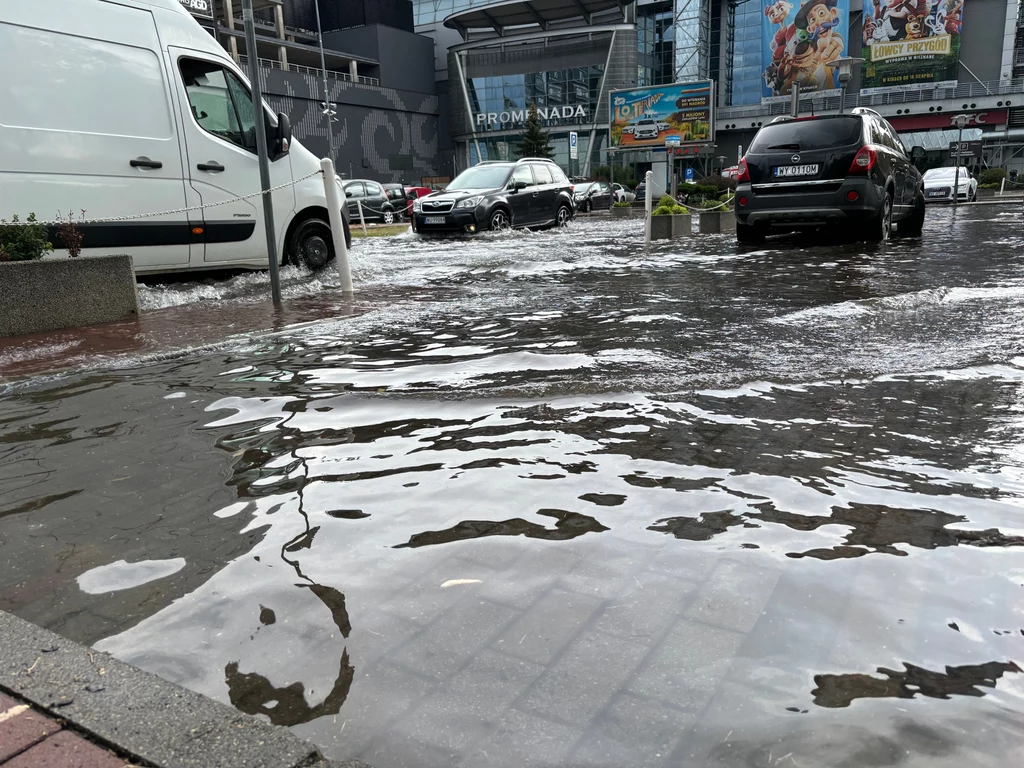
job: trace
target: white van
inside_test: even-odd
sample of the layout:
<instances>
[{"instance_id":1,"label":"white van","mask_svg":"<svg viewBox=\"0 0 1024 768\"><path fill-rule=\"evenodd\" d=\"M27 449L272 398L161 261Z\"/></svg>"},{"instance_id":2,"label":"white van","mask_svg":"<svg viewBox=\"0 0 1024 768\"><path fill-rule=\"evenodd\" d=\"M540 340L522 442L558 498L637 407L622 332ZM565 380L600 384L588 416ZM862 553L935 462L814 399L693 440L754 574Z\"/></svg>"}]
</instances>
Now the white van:
<instances>
[{"instance_id":1,"label":"white van","mask_svg":"<svg viewBox=\"0 0 1024 768\"><path fill-rule=\"evenodd\" d=\"M34 0L0 3L0 157L0 218L33 213L42 221L72 212L87 219L157 213L161 215L118 222L81 225L86 254L132 254L137 272L162 272L238 267L266 268L267 262L263 207L260 196L182 213L181 209L204 206L261 191L255 143L255 124L247 77L177 0ZM272 194L279 259L320 268L333 256L322 175L289 184L319 171L319 159L291 138L289 118L266 109L272 187L285 186Z\"/></svg>"}]
</instances>

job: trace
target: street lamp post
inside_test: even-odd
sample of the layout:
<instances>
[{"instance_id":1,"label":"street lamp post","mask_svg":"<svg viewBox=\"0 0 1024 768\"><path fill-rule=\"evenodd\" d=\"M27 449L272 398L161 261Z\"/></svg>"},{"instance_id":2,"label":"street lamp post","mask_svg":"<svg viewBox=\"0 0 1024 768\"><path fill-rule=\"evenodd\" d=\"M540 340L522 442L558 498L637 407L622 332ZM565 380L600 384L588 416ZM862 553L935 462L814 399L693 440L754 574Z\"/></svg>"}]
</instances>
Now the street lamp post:
<instances>
[{"instance_id":1,"label":"street lamp post","mask_svg":"<svg viewBox=\"0 0 1024 768\"><path fill-rule=\"evenodd\" d=\"M318 0L314 0L317 28L318 42L320 51L323 94L322 112L325 118L328 147L326 156L333 161L332 123L337 121L335 108L330 100L324 49Z\"/></svg>"},{"instance_id":2,"label":"street lamp post","mask_svg":"<svg viewBox=\"0 0 1024 768\"><path fill-rule=\"evenodd\" d=\"M841 57L832 61L830 65L838 69L838 76L841 88L840 99L840 113L845 112L845 96L848 84L852 78L854 67L859 65L865 61L865 59L856 57Z\"/></svg>"},{"instance_id":3,"label":"street lamp post","mask_svg":"<svg viewBox=\"0 0 1024 768\"><path fill-rule=\"evenodd\" d=\"M958 129L958 135L955 171L955 178L953 192L953 199L954 207L958 207L959 187L959 175L962 152L962 138L963 130L970 122L972 118L969 114L958 114L951 119Z\"/></svg>"}]
</instances>

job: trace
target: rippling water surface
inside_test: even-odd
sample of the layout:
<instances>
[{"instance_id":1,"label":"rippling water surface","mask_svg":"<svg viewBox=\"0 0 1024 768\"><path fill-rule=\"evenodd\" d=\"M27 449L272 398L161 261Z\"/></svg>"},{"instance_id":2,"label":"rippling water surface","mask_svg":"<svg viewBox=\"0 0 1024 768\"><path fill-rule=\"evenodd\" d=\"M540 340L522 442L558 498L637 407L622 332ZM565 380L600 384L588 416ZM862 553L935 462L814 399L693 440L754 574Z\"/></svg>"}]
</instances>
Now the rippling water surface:
<instances>
[{"instance_id":1,"label":"rippling water surface","mask_svg":"<svg viewBox=\"0 0 1024 768\"><path fill-rule=\"evenodd\" d=\"M643 249L634 224L588 220L566 231L429 243L412 237L364 241L352 255L362 302L355 310L339 299L333 275L285 274L294 314L271 335L238 334L225 345L163 361L123 355L92 360L89 339L63 340L85 370L34 383L19 381L0 400L0 606L308 737L334 758L361 757L375 766L979 766L1016 764L1024 746L1024 267L1020 209L993 206L930 212L924 240L818 246L797 238L742 251L726 236ZM194 317L211 305L240 318L253 311L263 284L245 275L227 282L143 287L143 302L157 317Z\"/></svg>"}]
</instances>

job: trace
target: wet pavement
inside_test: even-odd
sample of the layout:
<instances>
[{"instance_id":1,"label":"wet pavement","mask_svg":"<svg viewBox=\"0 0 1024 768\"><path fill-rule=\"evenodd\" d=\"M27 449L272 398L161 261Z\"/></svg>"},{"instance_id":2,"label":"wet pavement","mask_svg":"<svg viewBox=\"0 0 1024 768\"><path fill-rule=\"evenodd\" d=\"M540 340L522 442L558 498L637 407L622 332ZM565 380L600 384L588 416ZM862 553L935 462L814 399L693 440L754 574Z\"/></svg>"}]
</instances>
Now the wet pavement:
<instances>
[{"instance_id":1,"label":"wet pavement","mask_svg":"<svg viewBox=\"0 0 1024 768\"><path fill-rule=\"evenodd\" d=\"M151 317L206 346L162 360L154 340L115 345L85 335L67 337L70 369L42 376L30 346L0 348L9 378L0 400L0 607L294 731L336 758L361 758L376 766L980 766L1014 764L1024 748L1024 229L1017 206L929 210L924 240L818 246L797 237L742 251L727 235L642 249L635 222L580 221L567 232L489 236L470 242L366 241L354 255L360 303L341 302L330 277L288 274L291 314L276 317L258 298L256 277L142 289ZM240 324L211 346L197 319L226 313Z\"/></svg>"}]
</instances>

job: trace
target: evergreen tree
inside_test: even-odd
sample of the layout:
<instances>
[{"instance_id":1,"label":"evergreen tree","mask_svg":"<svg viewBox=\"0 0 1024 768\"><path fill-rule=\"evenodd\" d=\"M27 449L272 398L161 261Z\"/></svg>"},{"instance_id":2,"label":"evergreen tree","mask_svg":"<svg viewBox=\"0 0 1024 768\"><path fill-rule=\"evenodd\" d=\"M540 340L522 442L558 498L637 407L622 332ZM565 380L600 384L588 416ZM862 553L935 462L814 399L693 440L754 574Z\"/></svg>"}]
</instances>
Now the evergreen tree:
<instances>
[{"instance_id":1,"label":"evergreen tree","mask_svg":"<svg viewBox=\"0 0 1024 768\"><path fill-rule=\"evenodd\" d=\"M541 127L535 102L531 103L528 116L524 130L520 138L520 152L522 157L544 158L549 159L553 157L553 150L549 143L548 133Z\"/></svg>"}]
</instances>

